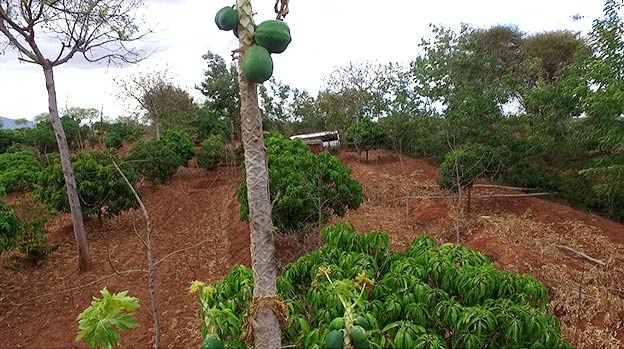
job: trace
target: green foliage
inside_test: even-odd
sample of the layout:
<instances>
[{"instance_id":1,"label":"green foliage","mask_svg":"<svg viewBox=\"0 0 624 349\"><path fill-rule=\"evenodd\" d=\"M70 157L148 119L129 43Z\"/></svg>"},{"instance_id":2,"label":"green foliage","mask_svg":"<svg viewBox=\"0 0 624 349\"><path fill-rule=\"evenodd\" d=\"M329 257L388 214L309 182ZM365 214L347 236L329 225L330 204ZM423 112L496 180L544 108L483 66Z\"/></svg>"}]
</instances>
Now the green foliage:
<instances>
[{"instance_id":1,"label":"green foliage","mask_svg":"<svg viewBox=\"0 0 624 349\"><path fill-rule=\"evenodd\" d=\"M271 133L266 139L266 143L268 159L270 194L272 205L272 213L273 223L281 232L288 233L307 230L312 224L322 224L333 214L343 217L348 209L356 210L363 201L364 197L361 184L351 177L350 169L336 157L326 153L315 156L305 144L300 139L290 140L276 133ZM238 191L238 199L241 204L241 219L246 220L248 216L247 187L244 180Z\"/></svg>"},{"instance_id":2,"label":"green foliage","mask_svg":"<svg viewBox=\"0 0 624 349\"><path fill-rule=\"evenodd\" d=\"M99 152L85 152L72 155L72 162L82 209L85 215L97 214L99 216L110 217L118 215L132 208L136 208L138 204L132 192L115 168L107 154ZM39 178L39 187L35 193L49 208L61 212L69 212L69 206L61 164L59 160L53 160L43 169ZM138 180L138 174L130 166L121 163L117 161L132 185Z\"/></svg>"},{"instance_id":3,"label":"green foliage","mask_svg":"<svg viewBox=\"0 0 624 349\"><path fill-rule=\"evenodd\" d=\"M101 292L102 298L94 298L90 306L81 313L78 317L78 334L76 340L79 341L83 339L90 348L110 348L121 345L120 332L128 332L132 329L138 326L135 314L139 307L139 299L134 297L127 296L128 291L123 291L118 293L112 294L105 288Z\"/></svg>"},{"instance_id":4,"label":"green foliage","mask_svg":"<svg viewBox=\"0 0 624 349\"><path fill-rule=\"evenodd\" d=\"M186 166L189 160L192 159L195 154L194 149L194 144L193 139L185 132L180 130L176 131L170 130L166 131L162 137L162 142L176 154L180 160L180 165Z\"/></svg>"},{"instance_id":5,"label":"green foliage","mask_svg":"<svg viewBox=\"0 0 624 349\"><path fill-rule=\"evenodd\" d=\"M234 135L240 135L240 96L238 80L238 72L236 67L233 63L228 67L224 58L211 52L208 52L201 57L207 62L207 68L204 72L205 79L196 87L206 98L204 109L209 112L220 120L226 120L228 127L228 133Z\"/></svg>"},{"instance_id":6,"label":"green foliage","mask_svg":"<svg viewBox=\"0 0 624 349\"><path fill-rule=\"evenodd\" d=\"M202 141L212 135L221 135L224 139L228 139L230 134L229 127L225 119L221 118L215 113L204 107L201 111L200 116L197 123L197 133L196 137L197 141Z\"/></svg>"},{"instance_id":7,"label":"green foliage","mask_svg":"<svg viewBox=\"0 0 624 349\"><path fill-rule=\"evenodd\" d=\"M7 152L10 147L17 143L19 143L20 139L17 132L13 130L8 130L0 129L0 154Z\"/></svg>"},{"instance_id":8,"label":"green foliage","mask_svg":"<svg viewBox=\"0 0 624 349\"><path fill-rule=\"evenodd\" d=\"M434 240L424 235L416 239L404 253L390 251L387 233L373 232L358 235L350 225L327 226L321 234L326 245L293 263L285 266L277 282L277 293L287 306L288 320L283 332L282 345L300 348L320 348L325 347L348 348L347 340L358 348L566 348L572 348L562 338L557 319L548 307L548 293L545 287L531 276L497 270L488 258L474 251L448 243L436 248ZM244 348L241 338L240 323L253 298L253 272L244 266L235 266L223 280L211 285L195 281L191 286L191 292L198 292L201 301L202 335L213 334L223 339L227 348Z\"/></svg>"},{"instance_id":9,"label":"green foliage","mask_svg":"<svg viewBox=\"0 0 624 349\"><path fill-rule=\"evenodd\" d=\"M106 136L104 140L104 144L105 144L107 148L116 149L120 149L123 145L123 140L122 135L118 132L113 130L109 130L106 134Z\"/></svg>"},{"instance_id":10,"label":"green foliage","mask_svg":"<svg viewBox=\"0 0 624 349\"><path fill-rule=\"evenodd\" d=\"M366 150L368 159L368 150L380 148L384 143L387 137L384 128L377 123L367 119L364 119L348 128L345 132L345 141L348 145L360 150Z\"/></svg>"},{"instance_id":11,"label":"green foliage","mask_svg":"<svg viewBox=\"0 0 624 349\"><path fill-rule=\"evenodd\" d=\"M220 135L214 135L207 138L202 142L201 147L197 155L197 160L199 166L208 170L212 170L216 169L219 163L224 162L227 158L228 152L226 148L225 143L223 139Z\"/></svg>"},{"instance_id":12,"label":"green foliage","mask_svg":"<svg viewBox=\"0 0 624 349\"><path fill-rule=\"evenodd\" d=\"M40 167L39 163L33 154L29 152L18 152L14 153L8 153L0 154L0 188L3 188L6 193L21 191L32 189L37 181L40 171Z\"/></svg>"},{"instance_id":13,"label":"green foliage","mask_svg":"<svg viewBox=\"0 0 624 349\"><path fill-rule=\"evenodd\" d=\"M440 169L440 175L438 182L442 189L458 190L458 183L463 188L468 188L472 187L474 180L496 174L501 168L500 156L497 151L482 145L469 145L448 153L445 157Z\"/></svg>"},{"instance_id":14,"label":"green foliage","mask_svg":"<svg viewBox=\"0 0 624 349\"><path fill-rule=\"evenodd\" d=\"M42 203L35 199L33 195L29 195L17 202L14 209L16 214L20 219L23 227L23 233L16 241L16 247L22 254L21 258L32 265L37 266L50 254L58 249L60 245L50 245L49 240L47 236L49 232L46 229L46 225L52 217L50 213L46 210Z\"/></svg>"},{"instance_id":15,"label":"green foliage","mask_svg":"<svg viewBox=\"0 0 624 349\"><path fill-rule=\"evenodd\" d=\"M31 135L30 133L31 144L36 147L39 153L46 154L52 152L58 151L58 147L51 123L48 121L44 121L37 124L36 128L32 130Z\"/></svg>"},{"instance_id":16,"label":"green foliage","mask_svg":"<svg viewBox=\"0 0 624 349\"><path fill-rule=\"evenodd\" d=\"M0 252L13 248L17 239L23 234L23 226L21 221L10 206L3 201L0 201Z\"/></svg>"},{"instance_id":17,"label":"green foliage","mask_svg":"<svg viewBox=\"0 0 624 349\"><path fill-rule=\"evenodd\" d=\"M144 142L139 142L131 149L124 161L132 167L146 179L155 184L166 184L176 172L181 162L179 156L169 147L162 141L151 140Z\"/></svg>"}]
</instances>

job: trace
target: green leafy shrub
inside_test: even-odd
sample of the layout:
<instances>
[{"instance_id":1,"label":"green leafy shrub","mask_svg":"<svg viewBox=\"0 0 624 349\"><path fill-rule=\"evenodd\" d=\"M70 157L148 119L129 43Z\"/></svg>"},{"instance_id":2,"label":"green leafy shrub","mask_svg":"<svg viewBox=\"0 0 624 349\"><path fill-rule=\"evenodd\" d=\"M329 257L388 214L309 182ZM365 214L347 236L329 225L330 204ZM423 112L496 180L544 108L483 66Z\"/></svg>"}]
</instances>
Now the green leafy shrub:
<instances>
[{"instance_id":1,"label":"green leafy shrub","mask_svg":"<svg viewBox=\"0 0 624 349\"><path fill-rule=\"evenodd\" d=\"M13 248L17 239L23 234L23 226L21 221L14 211L9 205L2 201L0 201L0 252Z\"/></svg>"},{"instance_id":2,"label":"green leafy shrub","mask_svg":"<svg viewBox=\"0 0 624 349\"><path fill-rule=\"evenodd\" d=\"M132 192L115 168L108 155L100 152L87 152L72 155L72 162L83 213L87 215L97 215L101 217L112 217L132 208L136 208L138 204ZM61 212L70 212L60 160L50 159L50 164L42 170L39 180L39 187L35 193L49 208ZM138 179L139 175L132 167L118 161L121 168L133 186Z\"/></svg>"},{"instance_id":3,"label":"green leafy shrub","mask_svg":"<svg viewBox=\"0 0 624 349\"><path fill-rule=\"evenodd\" d=\"M51 217L50 213L46 210L42 203L35 199L31 194L22 199L15 204L15 212L22 222L23 232L21 236L16 240L16 247L21 253L24 260L35 266L37 266L50 254L58 249L60 245L50 245L49 240L47 236L49 232L46 229L46 225L49 221Z\"/></svg>"},{"instance_id":4,"label":"green leafy shrub","mask_svg":"<svg viewBox=\"0 0 624 349\"><path fill-rule=\"evenodd\" d=\"M39 161L41 167L47 167L49 166L60 162L60 157L59 153L49 153L40 156Z\"/></svg>"},{"instance_id":5,"label":"green leafy shrub","mask_svg":"<svg viewBox=\"0 0 624 349\"><path fill-rule=\"evenodd\" d=\"M125 159L125 161L133 167L145 178L149 181L155 184L162 184L167 183L176 172L180 163L180 159L172 149L168 147L161 141L152 140L145 142L140 142L134 146Z\"/></svg>"},{"instance_id":6,"label":"green leafy shrub","mask_svg":"<svg viewBox=\"0 0 624 349\"><path fill-rule=\"evenodd\" d=\"M343 217L348 209L356 210L364 200L363 190L361 184L351 177L350 169L336 157L324 152L316 157L300 139L290 140L276 133L272 133L266 139L268 159L270 194L273 205L272 213L273 223L280 231L286 233L307 229L313 224L322 224L333 214ZM248 216L247 187L244 180L238 191L238 199L241 204L241 219L246 220Z\"/></svg>"},{"instance_id":7,"label":"green leafy shrub","mask_svg":"<svg viewBox=\"0 0 624 349\"><path fill-rule=\"evenodd\" d=\"M548 293L545 287L529 275L500 271L484 256L477 252L448 243L436 248L434 240L424 235L416 239L404 253L390 251L388 234L379 232L358 235L350 225L327 226L321 234L326 245L284 268L277 282L277 292L287 309L288 320L284 328L282 345L286 347L307 348L324 348L337 338L335 330L341 335L335 348L349 348L349 342L360 348L567 348L574 348L563 340L557 319L548 307ZM199 291L202 318L201 333L203 337L212 334L224 340L227 348L245 348L241 335L240 324L253 298L253 272L245 267L236 265L224 279L212 285L194 282L190 291Z\"/></svg>"},{"instance_id":8,"label":"green leafy shrub","mask_svg":"<svg viewBox=\"0 0 624 349\"><path fill-rule=\"evenodd\" d=\"M17 132L13 130L10 130L0 129L0 154L6 153L8 149L15 144L19 142L19 138Z\"/></svg>"},{"instance_id":9,"label":"green leafy shrub","mask_svg":"<svg viewBox=\"0 0 624 349\"><path fill-rule=\"evenodd\" d=\"M113 148L118 149L122 147L124 141L130 142L134 142L140 139L145 133L145 128L139 124L129 121L122 121L109 124L97 124L96 126L99 130L103 130L107 133L103 143L109 148ZM100 141L96 137L88 140L92 144L96 144Z\"/></svg>"},{"instance_id":10,"label":"green leafy shrub","mask_svg":"<svg viewBox=\"0 0 624 349\"><path fill-rule=\"evenodd\" d=\"M210 136L215 135L221 135L225 140L230 136L228 131L229 127L225 119L219 118L217 114L204 109L201 113L197 121L197 132L196 136L198 141L202 141Z\"/></svg>"},{"instance_id":11,"label":"green leafy shrub","mask_svg":"<svg viewBox=\"0 0 624 349\"><path fill-rule=\"evenodd\" d=\"M37 181L40 171L40 167L39 163L33 154L29 152L18 152L14 153L8 153L0 154L0 186L8 193L32 189Z\"/></svg>"},{"instance_id":12,"label":"green leafy shrub","mask_svg":"<svg viewBox=\"0 0 624 349\"><path fill-rule=\"evenodd\" d=\"M200 150L198 153L197 158L198 164L199 166L208 170L212 170L216 169L219 163L224 162L227 158L227 150L222 136L218 135L212 135L207 138L202 142Z\"/></svg>"},{"instance_id":13,"label":"green leafy shrub","mask_svg":"<svg viewBox=\"0 0 624 349\"><path fill-rule=\"evenodd\" d=\"M351 126L345 131L345 141L348 146L352 146L359 150L364 150L366 153L366 158L368 161L368 150L380 148L384 143L387 137L384 128L379 124L368 119L365 119Z\"/></svg>"},{"instance_id":14,"label":"green leafy shrub","mask_svg":"<svg viewBox=\"0 0 624 349\"><path fill-rule=\"evenodd\" d=\"M83 311L78 317L78 334L76 340L79 341L83 339L90 348L110 348L121 345L120 332L128 332L132 329L138 326L135 313L140 307L139 299L131 296L127 296L128 291L123 291L118 293L112 294L105 288L100 291L102 298L94 298L90 306Z\"/></svg>"},{"instance_id":15,"label":"green leafy shrub","mask_svg":"<svg viewBox=\"0 0 624 349\"><path fill-rule=\"evenodd\" d=\"M442 189L448 189L454 191L458 190L457 183L463 188L468 188L472 187L474 180L478 178L482 178L490 176L498 172L501 167L501 158L498 152L486 146L476 144L474 145L466 146L451 152L447 153L440 168L440 175L438 182Z\"/></svg>"},{"instance_id":16,"label":"green leafy shrub","mask_svg":"<svg viewBox=\"0 0 624 349\"><path fill-rule=\"evenodd\" d=\"M123 141L122 134L117 131L113 130L109 130L106 134L106 136L104 140L104 144L105 144L107 148L118 149L122 147L123 145Z\"/></svg>"},{"instance_id":17,"label":"green leafy shrub","mask_svg":"<svg viewBox=\"0 0 624 349\"><path fill-rule=\"evenodd\" d=\"M186 132L182 131L166 131L162 138L162 142L175 153L179 157L180 165L184 165L186 166L189 160L192 159L195 154L194 149L194 143L192 139Z\"/></svg>"}]
</instances>

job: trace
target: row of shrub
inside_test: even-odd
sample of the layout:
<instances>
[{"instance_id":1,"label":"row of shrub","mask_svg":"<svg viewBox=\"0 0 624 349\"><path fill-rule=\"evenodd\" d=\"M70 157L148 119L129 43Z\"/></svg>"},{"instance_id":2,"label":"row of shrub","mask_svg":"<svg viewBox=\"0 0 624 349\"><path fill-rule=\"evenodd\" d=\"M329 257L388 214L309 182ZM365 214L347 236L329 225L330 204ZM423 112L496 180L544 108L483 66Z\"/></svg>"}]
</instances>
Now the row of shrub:
<instances>
[{"instance_id":1,"label":"row of shrub","mask_svg":"<svg viewBox=\"0 0 624 349\"><path fill-rule=\"evenodd\" d=\"M155 184L164 184L175 174L179 166L186 165L195 154L193 139L183 131L167 131L160 140L139 141L121 162L127 162L145 179ZM50 153L42 156L38 159L33 153L24 151L0 153L0 195L15 192L32 190L39 184L47 186L54 181L62 180L62 174L57 153ZM208 137L202 144L198 156L198 165L209 170L215 169L218 164L232 159L233 155L227 148L222 137L217 135ZM90 174L112 164L106 164L108 156L104 154L86 153L91 155L73 154L74 166L78 177L84 165ZM42 169L53 168L53 173L42 173ZM115 170L112 165L107 171Z\"/></svg>"}]
</instances>

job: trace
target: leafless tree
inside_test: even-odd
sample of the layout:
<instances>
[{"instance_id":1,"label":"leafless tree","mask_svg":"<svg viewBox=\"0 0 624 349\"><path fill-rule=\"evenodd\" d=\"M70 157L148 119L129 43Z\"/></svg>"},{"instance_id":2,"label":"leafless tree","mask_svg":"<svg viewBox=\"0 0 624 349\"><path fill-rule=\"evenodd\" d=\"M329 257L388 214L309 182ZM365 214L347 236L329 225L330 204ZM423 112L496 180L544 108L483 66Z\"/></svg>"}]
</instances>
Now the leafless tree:
<instances>
[{"instance_id":1,"label":"leafless tree","mask_svg":"<svg viewBox=\"0 0 624 349\"><path fill-rule=\"evenodd\" d=\"M139 0L0 0L0 32L8 41L9 45L18 51L20 61L36 64L43 69L48 96L49 117L57 140L78 249L80 270L88 270L93 268L89 252L83 221L82 213L66 138L59 116L54 75L54 68L68 62L78 54L88 62L106 61L110 63L135 63L147 56L144 50L132 47L132 43L144 38L151 31L139 32L137 12L143 2Z\"/></svg>"},{"instance_id":2,"label":"leafless tree","mask_svg":"<svg viewBox=\"0 0 624 349\"><path fill-rule=\"evenodd\" d=\"M177 89L173 84L173 79L168 67L161 69L155 69L148 72L132 74L115 81L119 89L118 93L120 98L129 100L136 104L145 112L147 117L154 127L156 134L156 139L160 139L162 131L162 125L168 111L173 108L167 102L171 102L175 103L175 101L169 101L167 98L163 100L162 96L172 96L171 90L176 93ZM188 96L191 106L193 100Z\"/></svg>"}]
</instances>

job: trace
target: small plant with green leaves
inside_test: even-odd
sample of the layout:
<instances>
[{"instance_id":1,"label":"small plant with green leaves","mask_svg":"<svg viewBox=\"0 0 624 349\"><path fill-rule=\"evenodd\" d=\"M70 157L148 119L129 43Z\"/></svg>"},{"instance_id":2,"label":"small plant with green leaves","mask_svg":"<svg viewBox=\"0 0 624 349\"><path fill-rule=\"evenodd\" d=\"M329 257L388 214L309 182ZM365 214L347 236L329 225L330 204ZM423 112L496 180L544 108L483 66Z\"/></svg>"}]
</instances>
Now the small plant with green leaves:
<instances>
[{"instance_id":1,"label":"small plant with green leaves","mask_svg":"<svg viewBox=\"0 0 624 349\"><path fill-rule=\"evenodd\" d=\"M212 135L206 139L202 142L200 151L198 153L197 158L199 166L208 170L212 170L216 169L219 163L224 162L227 158L227 154L228 150L226 148L225 143L221 135Z\"/></svg>"},{"instance_id":2,"label":"small plant with green leaves","mask_svg":"<svg viewBox=\"0 0 624 349\"><path fill-rule=\"evenodd\" d=\"M176 173L181 161L179 157L171 148L167 147L163 141L153 140L145 142L140 142L134 146L125 159L125 161L140 173L147 180L154 184L166 184Z\"/></svg>"},{"instance_id":3,"label":"small plant with green leaves","mask_svg":"<svg viewBox=\"0 0 624 349\"><path fill-rule=\"evenodd\" d=\"M23 226L21 221L12 208L8 204L3 201L0 201L0 252L13 248L17 239L23 234Z\"/></svg>"},{"instance_id":4,"label":"small plant with green leaves","mask_svg":"<svg viewBox=\"0 0 624 349\"><path fill-rule=\"evenodd\" d=\"M46 259L48 255L56 251L61 245L51 245L47 236L49 232L47 231L46 226L52 216L45 208L43 204L32 195L29 195L15 203L14 211L21 221L23 229L23 234L16 239L16 247L23 254L19 258L36 267L40 265L42 261Z\"/></svg>"},{"instance_id":5,"label":"small plant with green leaves","mask_svg":"<svg viewBox=\"0 0 624 349\"><path fill-rule=\"evenodd\" d=\"M107 218L115 216L132 208L136 208L138 204L132 192L115 168L108 154L97 152L86 152L72 155L72 162L82 207L84 215L96 215ZM70 211L61 165L58 158L51 158L49 164L42 169L39 179L39 187L35 193L50 209L60 212L66 212ZM119 163L130 182L134 185L138 179L139 175L133 168L123 163Z\"/></svg>"},{"instance_id":6,"label":"small plant with green leaves","mask_svg":"<svg viewBox=\"0 0 624 349\"><path fill-rule=\"evenodd\" d=\"M180 130L176 131L169 130L164 133L162 138L162 142L177 155L180 161L180 165L186 166L189 160L192 159L195 154L194 149L194 144L193 140L189 134L185 132Z\"/></svg>"},{"instance_id":7,"label":"small plant with green leaves","mask_svg":"<svg viewBox=\"0 0 624 349\"><path fill-rule=\"evenodd\" d=\"M445 157L440 169L440 175L438 182L442 189L448 189L454 191L458 190L458 183L461 188L471 188L475 179L480 178L487 177L501 169L499 153L486 146L475 144L474 145L466 146L448 153Z\"/></svg>"},{"instance_id":8,"label":"small plant with green leaves","mask_svg":"<svg viewBox=\"0 0 624 349\"><path fill-rule=\"evenodd\" d=\"M102 298L94 298L90 306L81 313L78 317L78 330L77 341L84 340L90 348L110 348L121 345L120 332L128 332L132 329L138 326L135 314L140 306L138 298L132 297L127 295L128 291L123 291L118 293L112 294L105 288L101 292Z\"/></svg>"}]
</instances>

